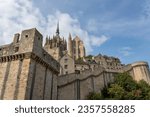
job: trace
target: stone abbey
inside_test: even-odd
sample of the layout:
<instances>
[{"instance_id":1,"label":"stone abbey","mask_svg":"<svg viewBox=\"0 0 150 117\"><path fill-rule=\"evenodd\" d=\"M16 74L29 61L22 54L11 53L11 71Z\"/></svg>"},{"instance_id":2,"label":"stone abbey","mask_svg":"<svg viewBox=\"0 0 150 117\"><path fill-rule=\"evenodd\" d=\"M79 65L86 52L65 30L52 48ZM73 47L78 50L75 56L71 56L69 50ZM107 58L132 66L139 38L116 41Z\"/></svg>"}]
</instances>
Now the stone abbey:
<instances>
[{"instance_id":1,"label":"stone abbey","mask_svg":"<svg viewBox=\"0 0 150 117\"><path fill-rule=\"evenodd\" d=\"M4 100L8 99L21 100L54 100L71 99L75 100L80 99L86 99L86 96L91 92L99 92L110 83L113 82L114 76L115 74L124 72L128 72L136 81L143 80L150 84L150 73L148 63L143 61L137 62L131 64L125 65L117 58L99 54L100 55L94 56L90 55L86 56L86 50L82 40L78 35L73 39L70 33L67 40L60 36L59 27L58 23L55 36L51 37L47 36L43 47L43 37L41 33L35 28L24 30L21 33L21 35L18 33L14 35L13 42L7 45L0 46L0 99Z\"/></svg>"}]
</instances>

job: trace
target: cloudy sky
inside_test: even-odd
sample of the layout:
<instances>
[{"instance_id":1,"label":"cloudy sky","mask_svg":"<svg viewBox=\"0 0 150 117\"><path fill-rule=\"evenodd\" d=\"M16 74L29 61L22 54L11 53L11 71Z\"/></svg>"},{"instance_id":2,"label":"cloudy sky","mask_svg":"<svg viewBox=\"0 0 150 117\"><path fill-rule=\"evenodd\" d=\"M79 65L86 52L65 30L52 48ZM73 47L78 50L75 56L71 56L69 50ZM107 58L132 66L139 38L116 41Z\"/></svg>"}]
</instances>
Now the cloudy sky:
<instances>
[{"instance_id":1,"label":"cloudy sky","mask_svg":"<svg viewBox=\"0 0 150 117\"><path fill-rule=\"evenodd\" d=\"M137 61L148 61L150 64L150 0L0 0L0 45L6 44L11 42L14 34L22 30L35 27L42 33L45 38L47 34L48 35L53 36L54 33L55 35L56 25L59 20L60 26L60 35L65 37L67 39L70 32L74 38L75 35L77 35L84 41L86 48L88 54L92 54L96 55L100 53L112 56L119 57L123 63L131 63Z\"/></svg>"}]
</instances>

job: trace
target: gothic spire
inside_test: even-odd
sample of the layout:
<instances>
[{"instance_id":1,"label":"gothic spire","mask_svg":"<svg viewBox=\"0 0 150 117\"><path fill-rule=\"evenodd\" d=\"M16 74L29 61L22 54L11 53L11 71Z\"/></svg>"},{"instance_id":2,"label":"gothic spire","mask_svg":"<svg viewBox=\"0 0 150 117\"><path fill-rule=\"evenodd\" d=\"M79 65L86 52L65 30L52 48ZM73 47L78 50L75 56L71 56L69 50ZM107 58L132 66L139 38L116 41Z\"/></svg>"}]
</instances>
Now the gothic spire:
<instances>
[{"instance_id":1,"label":"gothic spire","mask_svg":"<svg viewBox=\"0 0 150 117\"><path fill-rule=\"evenodd\" d=\"M48 43L48 36L46 36L46 40L45 45L49 44Z\"/></svg>"},{"instance_id":2,"label":"gothic spire","mask_svg":"<svg viewBox=\"0 0 150 117\"><path fill-rule=\"evenodd\" d=\"M59 29L59 20L57 24L56 35L59 35L60 34Z\"/></svg>"},{"instance_id":3,"label":"gothic spire","mask_svg":"<svg viewBox=\"0 0 150 117\"><path fill-rule=\"evenodd\" d=\"M69 35L69 39L72 40L72 37L70 32Z\"/></svg>"}]
</instances>

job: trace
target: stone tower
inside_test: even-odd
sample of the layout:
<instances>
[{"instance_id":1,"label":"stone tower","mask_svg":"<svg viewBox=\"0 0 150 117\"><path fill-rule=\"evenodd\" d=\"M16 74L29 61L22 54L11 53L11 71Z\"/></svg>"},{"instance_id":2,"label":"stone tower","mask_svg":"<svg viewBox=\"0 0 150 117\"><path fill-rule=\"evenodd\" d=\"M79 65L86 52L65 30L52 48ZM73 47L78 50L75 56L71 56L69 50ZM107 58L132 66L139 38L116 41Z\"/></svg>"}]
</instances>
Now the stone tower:
<instances>
[{"instance_id":1,"label":"stone tower","mask_svg":"<svg viewBox=\"0 0 150 117\"><path fill-rule=\"evenodd\" d=\"M68 43L68 52L70 56L76 60L79 58L85 57L86 56L85 52L85 48L82 40L77 36L72 40L71 34L69 34Z\"/></svg>"},{"instance_id":2,"label":"stone tower","mask_svg":"<svg viewBox=\"0 0 150 117\"><path fill-rule=\"evenodd\" d=\"M68 53L72 58L73 56L73 46L72 37L70 33L69 32L68 45Z\"/></svg>"},{"instance_id":3,"label":"stone tower","mask_svg":"<svg viewBox=\"0 0 150 117\"><path fill-rule=\"evenodd\" d=\"M148 63L143 61L138 61L140 62L136 62L128 65L124 67L124 71L128 71L130 74L134 79L135 80L138 82L138 81L143 80L150 84L150 74L149 67Z\"/></svg>"},{"instance_id":4,"label":"stone tower","mask_svg":"<svg viewBox=\"0 0 150 117\"><path fill-rule=\"evenodd\" d=\"M46 37L46 42L44 46L44 49L58 61L63 55L64 51L68 50L67 49L67 43L65 39L60 37L59 33L60 35L59 28L59 23L57 24L56 35L51 38L50 37Z\"/></svg>"},{"instance_id":5,"label":"stone tower","mask_svg":"<svg viewBox=\"0 0 150 117\"><path fill-rule=\"evenodd\" d=\"M33 29L29 29L22 31L21 36L21 38L19 33L15 34L13 41L11 44L0 46L0 99L12 99L29 100L36 99L34 100L41 99L57 99L57 77L59 73L59 70L60 66L58 62L43 49L42 44L43 37L41 33L35 28L31 28Z\"/></svg>"}]
</instances>

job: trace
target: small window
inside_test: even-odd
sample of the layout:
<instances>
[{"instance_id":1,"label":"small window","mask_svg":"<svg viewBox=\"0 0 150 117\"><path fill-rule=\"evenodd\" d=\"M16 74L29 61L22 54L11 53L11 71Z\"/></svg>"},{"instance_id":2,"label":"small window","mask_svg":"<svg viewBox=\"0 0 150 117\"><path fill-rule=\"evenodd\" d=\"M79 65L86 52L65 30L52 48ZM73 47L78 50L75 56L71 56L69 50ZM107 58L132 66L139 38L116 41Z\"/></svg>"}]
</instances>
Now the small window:
<instances>
[{"instance_id":1,"label":"small window","mask_svg":"<svg viewBox=\"0 0 150 117\"><path fill-rule=\"evenodd\" d=\"M64 68L67 69L68 69L68 65L65 65Z\"/></svg>"},{"instance_id":2,"label":"small window","mask_svg":"<svg viewBox=\"0 0 150 117\"><path fill-rule=\"evenodd\" d=\"M46 55L45 51L43 54L44 58Z\"/></svg>"},{"instance_id":3,"label":"small window","mask_svg":"<svg viewBox=\"0 0 150 117\"><path fill-rule=\"evenodd\" d=\"M19 51L19 47L15 47L15 52L18 52Z\"/></svg>"},{"instance_id":4,"label":"small window","mask_svg":"<svg viewBox=\"0 0 150 117\"><path fill-rule=\"evenodd\" d=\"M1 51L2 51L1 47L0 50Z\"/></svg>"},{"instance_id":5,"label":"small window","mask_svg":"<svg viewBox=\"0 0 150 117\"><path fill-rule=\"evenodd\" d=\"M40 37L38 37L38 40L40 40Z\"/></svg>"},{"instance_id":6,"label":"small window","mask_svg":"<svg viewBox=\"0 0 150 117\"><path fill-rule=\"evenodd\" d=\"M28 35L25 35L26 38L28 38Z\"/></svg>"},{"instance_id":7,"label":"small window","mask_svg":"<svg viewBox=\"0 0 150 117\"><path fill-rule=\"evenodd\" d=\"M68 74L68 71L66 71L66 74Z\"/></svg>"},{"instance_id":8,"label":"small window","mask_svg":"<svg viewBox=\"0 0 150 117\"><path fill-rule=\"evenodd\" d=\"M65 59L64 62L67 63L68 59Z\"/></svg>"}]
</instances>

